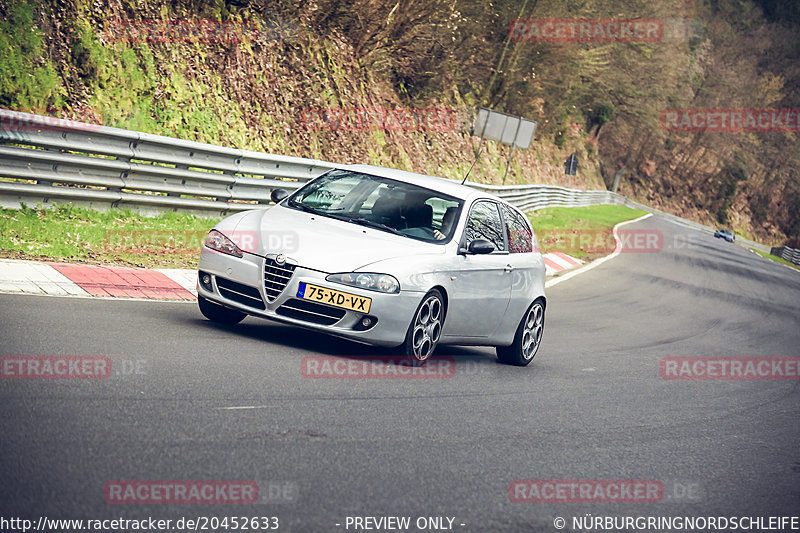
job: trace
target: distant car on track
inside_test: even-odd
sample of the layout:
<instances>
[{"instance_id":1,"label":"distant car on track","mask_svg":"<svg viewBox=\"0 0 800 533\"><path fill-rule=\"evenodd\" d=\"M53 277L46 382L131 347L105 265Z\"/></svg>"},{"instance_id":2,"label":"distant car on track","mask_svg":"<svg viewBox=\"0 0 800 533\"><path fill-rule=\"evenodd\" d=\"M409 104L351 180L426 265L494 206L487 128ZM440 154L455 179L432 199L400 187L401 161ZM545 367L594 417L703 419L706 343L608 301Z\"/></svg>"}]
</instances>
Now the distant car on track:
<instances>
[{"instance_id":1,"label":"distant car on track","mask_svg":"<svg viewBox=\"0 0 800 533\"><path fill-rule=\"evenodd\" d=\"M729 242L735 242L735 235L730 229L721 228L716 230L714 237L718 238L722 238Z\"/></svg>"},{"instance_id":2,"label":"distant car on track","mask_svg":"<svg viewBox=\"0 0 800 533\"><path fill-rule=\"evenodd\" d=\"M233 325L248 315L277 320L377 346L400 346L413 362L425 361L439 344L495 346L499 361L524 367L536 355L543 335L546 300L544 290L545 266L529 221L520 211L501 199L449 180L385 168L357 165L331 170L291 194L279 189L272 192L275 207L242 212L222 220L208 234L201 252L198 277L198 299L201 312L212 321ZM291 233L292 239L273 238Z\"/></svg>"}]
</instances>

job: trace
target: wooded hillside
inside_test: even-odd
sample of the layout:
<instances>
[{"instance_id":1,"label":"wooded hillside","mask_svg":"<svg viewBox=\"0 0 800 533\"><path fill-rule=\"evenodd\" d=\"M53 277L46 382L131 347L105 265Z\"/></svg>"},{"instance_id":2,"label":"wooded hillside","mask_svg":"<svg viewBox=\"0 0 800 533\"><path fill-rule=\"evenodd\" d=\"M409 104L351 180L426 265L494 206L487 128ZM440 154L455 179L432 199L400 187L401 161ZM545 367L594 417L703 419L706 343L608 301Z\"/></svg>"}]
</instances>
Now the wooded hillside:
<instances>
[{"instance_id":1,"label":"wooded hillside","mask_svg":"<svg viewBox=\"0 0 800 533\"><path fill-rule=\"evenodd\" d=\"M56 115L236 147L343 162L365 162L452 177L464 176L479 144L469 133L474 108L484 106L537 120L538 130L531 150L516 152L507 183L552 183L593 189L611 187L615 174L620 176L619 192L659 208L712 225L729 225L741 234L775 244L800 235L800 156L796 110L800 109L800 2L773 0L512 0L494 3L483 0L325 0L297 3L286 0L173 1L0 0L0 103L2 107ZM656 20L662 31L657 40L610 39L608 25L592 30L589 39L537 39L535 23L551 19L566 21ZM795 109L794 127L782 114L766 128L741 128L670 128L664 112L698 110L764 110ZM489 141L470 178L493 183L501 182L509 149ZM572 180L563 174L563 160L575 151L581 168ZM387 113L405 109L406 119L388 123ZM216 21L226 22L209 33L192 31ZM326 123L319 116L340 117Z\"/></svg>"}]
</instances>

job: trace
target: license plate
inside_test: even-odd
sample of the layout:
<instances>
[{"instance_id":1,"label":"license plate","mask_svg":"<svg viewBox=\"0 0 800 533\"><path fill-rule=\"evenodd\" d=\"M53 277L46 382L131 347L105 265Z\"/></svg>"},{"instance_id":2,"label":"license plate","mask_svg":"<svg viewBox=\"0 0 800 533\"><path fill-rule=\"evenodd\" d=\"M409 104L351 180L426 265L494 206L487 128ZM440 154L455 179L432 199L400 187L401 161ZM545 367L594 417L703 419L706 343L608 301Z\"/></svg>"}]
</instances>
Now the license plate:
<instances>
[{"instance_id":1,"label":"license plate","mask_svg":"<svg viewBox=\"0 0 800 533\"><path fill-rule=\"evenodd\" d=\"M300 282L297 294L298 298L315 301L326 304L365 313L369 312L371 304L371 298L359 296L352 294L311 284Z\"/></svg>"}]
</instances>

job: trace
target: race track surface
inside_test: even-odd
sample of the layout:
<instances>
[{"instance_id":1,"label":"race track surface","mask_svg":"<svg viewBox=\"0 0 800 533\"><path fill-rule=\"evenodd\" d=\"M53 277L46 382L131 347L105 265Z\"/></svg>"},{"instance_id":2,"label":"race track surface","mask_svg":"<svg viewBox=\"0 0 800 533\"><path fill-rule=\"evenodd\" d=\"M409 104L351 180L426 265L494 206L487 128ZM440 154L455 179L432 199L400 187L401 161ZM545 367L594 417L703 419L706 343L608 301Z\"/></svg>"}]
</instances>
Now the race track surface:
<instances>
[{"instance_id":1,"label":"race track surface","mask_svg":"<svg viewBox=\"0 0 800 533\"><path fill-rule=\"evenodd\" d=\"M346 531L346 517L359 516L454 517L454 531L555 531L553 519L564 516L571 531L573 516L751 516L798 515L800 501L800 380L665 380L660 371L661 359L677 357L800 357L800 274L724 241L651 217L627 228L659 230L665 247L656 253L626 253L549 289L545 336L537 357L527 369L499 365L492 349L444 347L437 354L454 364L452 373L440 379L313 379L303 375L304 358L326 355L353 361L385 351L250 317L238 326L224 327L205 321L194 304L13 295L0 295L0 355L107 355L114 369L107 379L0 379L1 497L4 516L60 518L278 516L281 531ZM285 494L257 504L108 504L103 487L117 480L253 480L264 488L291 487ZM508 493L512 481L527 480L653 480L662 484L658 502L513 502Z\"/></svg>"}]
</instances>

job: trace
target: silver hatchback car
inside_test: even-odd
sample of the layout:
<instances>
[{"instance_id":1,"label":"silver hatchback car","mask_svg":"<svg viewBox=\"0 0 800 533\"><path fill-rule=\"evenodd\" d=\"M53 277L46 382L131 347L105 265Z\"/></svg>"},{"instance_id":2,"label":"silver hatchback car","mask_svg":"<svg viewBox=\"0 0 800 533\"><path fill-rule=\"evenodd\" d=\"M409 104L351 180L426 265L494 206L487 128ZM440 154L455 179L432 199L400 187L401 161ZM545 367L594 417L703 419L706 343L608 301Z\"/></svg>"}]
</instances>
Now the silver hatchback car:
<instances>
[{"instance_id":1,"label":"silver hatchback car","mask_svg":"<svg viewBox=\"0 0 800 533\"><path fill-rule=\"evenodd\" d=\"M426 360L439 344L496 346L499 361L524 367L534 358L542 339L546 301L544 292L545 266L529 221L521 212L501 199L448 180L402 171L354 164L329 171L289 195L283 190L273 191L274 207L238 213L219 222L206 237L199 262L198 299L201 312L212 321L235 325L248 314L313 329L368 344L390 347L399 346L415 363Z\"/></svg>"}]
</instances>

